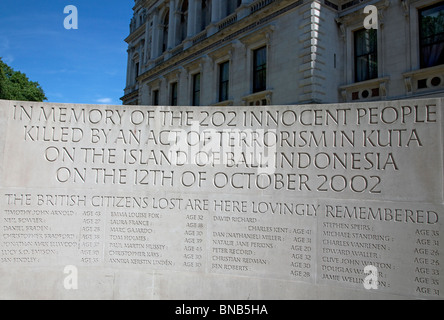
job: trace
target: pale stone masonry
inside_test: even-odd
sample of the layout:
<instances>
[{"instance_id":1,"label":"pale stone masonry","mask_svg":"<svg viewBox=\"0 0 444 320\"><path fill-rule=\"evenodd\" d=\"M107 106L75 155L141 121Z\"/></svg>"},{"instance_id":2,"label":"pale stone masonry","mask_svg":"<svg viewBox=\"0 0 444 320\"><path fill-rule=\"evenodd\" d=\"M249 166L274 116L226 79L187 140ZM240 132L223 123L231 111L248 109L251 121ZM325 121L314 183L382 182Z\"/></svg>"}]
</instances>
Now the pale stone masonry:
<instances>
[{"instance_id":1,"label":"pale stone masonry","mask_svg":"<svg viewBox=\"0 0 444 320\"><path fill-rule=\"evenodd\" d=\"M0 287L0 299L113 300L238 300L242 301L327 299L336 300L444 299L444 162L444 98L324 105L201 107L83 105L0 100Z\"/></svg>"},{"instance_id":2,"label":"pale stone masonry","mask_svg":"<svg viewBox=\"0 0 444 320\"><path fill-rule=\"evenodd\" d=\"M125 40L128 44L128 67L126 88L122 100L124 104L155 105L279 105L313 103L360 102L425 97L442 97L444 92L444 31L442 26L444 19L444 2L432 0L260 0L136 0L129 35ZM378 29L373 31L364 29L365 9L369 4L378 8ZM221 75L221 65L228 62L226 72Z\"/></svg>"}]
</instances>

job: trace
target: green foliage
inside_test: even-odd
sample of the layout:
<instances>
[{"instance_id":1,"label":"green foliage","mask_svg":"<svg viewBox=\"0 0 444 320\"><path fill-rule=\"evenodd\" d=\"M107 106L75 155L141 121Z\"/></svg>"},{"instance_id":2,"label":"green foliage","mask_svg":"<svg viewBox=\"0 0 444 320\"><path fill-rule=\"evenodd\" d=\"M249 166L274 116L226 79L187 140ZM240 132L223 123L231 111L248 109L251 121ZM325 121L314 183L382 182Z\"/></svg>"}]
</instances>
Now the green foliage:
<instances>
[{"instance_id":1,"label":"green foliage","mask_svg":"<svg viewBox=\"0 0 444 320\"><path fill-rule=\"evenodd\" d=\"M4 63L0 57L0 99L10 100L29 101L34 101L41 102L47 99L42 88L41 87L38 82L34 82L29 80L26 75L20 72L14 70L5 63Z\"/></svg>"}]
</instances>

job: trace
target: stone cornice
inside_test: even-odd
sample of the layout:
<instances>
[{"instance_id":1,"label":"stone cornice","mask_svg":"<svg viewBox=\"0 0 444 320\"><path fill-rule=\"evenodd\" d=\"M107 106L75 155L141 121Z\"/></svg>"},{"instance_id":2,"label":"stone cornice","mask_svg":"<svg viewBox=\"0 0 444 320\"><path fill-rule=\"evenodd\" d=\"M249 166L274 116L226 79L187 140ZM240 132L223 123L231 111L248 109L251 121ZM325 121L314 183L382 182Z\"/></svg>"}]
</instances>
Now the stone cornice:
<instances>
[{"instance_id":1,"label":"stone cornice","mask_svg":"<svg viewBox=\"0 0 444 320\"><path fill-rule=\"evenodd\" d=\"M125 101L133 99L138 97L138 92L139 94L138 90L135 90L130 93L120 98L120 100Z\"/></svg>"},{"instance_id":2,"label":"stone cornice","mask_svg":"<svg viewBox=\"0 0 444 320\"><path fill-rule=\"evenodd\" d=\"M146 24L148 23L147 21L144 23L127 37L124 41L128 43L129 44L139 37L144 34L146 28Z\"/></svg>"}]
</instances>

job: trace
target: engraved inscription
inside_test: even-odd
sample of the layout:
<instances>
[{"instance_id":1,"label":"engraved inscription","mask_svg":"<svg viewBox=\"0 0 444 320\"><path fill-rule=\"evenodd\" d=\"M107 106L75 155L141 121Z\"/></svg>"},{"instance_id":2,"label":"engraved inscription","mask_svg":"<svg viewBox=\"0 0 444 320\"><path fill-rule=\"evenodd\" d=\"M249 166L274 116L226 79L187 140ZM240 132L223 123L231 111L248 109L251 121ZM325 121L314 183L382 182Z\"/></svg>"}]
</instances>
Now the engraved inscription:
<instances>
[{"instance_id":1,"label":"engraved inscription","mask_svg":"<svg viewBox=\"0 0 444 320\"><path fill-rule=\"evenodd\" d=\"M255 107L215 109L161 107L95 106L10 102L6 135L0 138L2 154L0 185L0 262L7 268L38 268L74 266L91 270L108 270L110 278L115 270L128 270L145 274L202 275L202 286L211 277L226 279L275 279L294 287L301 283L307 288L365 292L366 267L372 266L377 269L378 289L368 293L435 299L444 299L443 242L443 131L441 99L371 103L354 105Z\"/></svg>"}]
</instances>

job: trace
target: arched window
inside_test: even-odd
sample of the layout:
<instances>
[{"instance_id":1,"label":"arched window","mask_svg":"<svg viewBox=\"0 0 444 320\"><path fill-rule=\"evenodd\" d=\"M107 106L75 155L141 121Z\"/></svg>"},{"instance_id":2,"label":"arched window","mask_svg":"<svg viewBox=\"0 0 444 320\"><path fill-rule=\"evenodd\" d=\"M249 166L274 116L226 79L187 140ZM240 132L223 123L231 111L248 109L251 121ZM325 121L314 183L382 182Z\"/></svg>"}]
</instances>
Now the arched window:
<instances>
[{"instance_id":1,"label":"arched window","mask_svg":"<svg viewBox=\"0 0 444 320\"><path fill-rule=\"evenodd\" d=\"M201 5L201 31L203 30L210 24L211 20L211 10L212 12L211 5L212 0L202 0Z\"/></svg>"},{"instance_id":2,"label":"arched window","mask_svg":"<svg viewBox=\"0 0 444 320\"><path fill-rule=\"evenodd\" d=\"M188 0L183 0L182 5L180 9L180 14L179 29L177 34L179 35L179 39L178 44L182 43L185 39L187 35L188 19L188 10L189 6L188 4Z\"/></svg>"},{"instance_id":3,"label":"arched window","mask_svg":"<svg viewBox=\"0 0 444 320\"><path fill-rule=\"evenodd\" d=\"M242 1L243 0L226 0L227 8L227 16L235 12L236 9L241 5Z\"/></svg>"},{"instance_id":4,"label":"arched window","mask_svg":"<svg viewBox=\"0 0 444 320\"><path fill-rule=\"evenodd\" d=\"M161 49L162 53L168 50L168 42L169 24L169 10L167 10L164 15L162 29L163 27L162 34L162 43L161 41L162 46Z\"/></svg>"}]
</instances>

